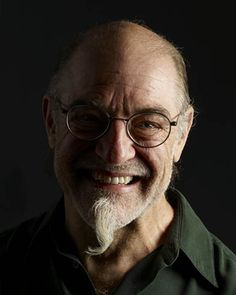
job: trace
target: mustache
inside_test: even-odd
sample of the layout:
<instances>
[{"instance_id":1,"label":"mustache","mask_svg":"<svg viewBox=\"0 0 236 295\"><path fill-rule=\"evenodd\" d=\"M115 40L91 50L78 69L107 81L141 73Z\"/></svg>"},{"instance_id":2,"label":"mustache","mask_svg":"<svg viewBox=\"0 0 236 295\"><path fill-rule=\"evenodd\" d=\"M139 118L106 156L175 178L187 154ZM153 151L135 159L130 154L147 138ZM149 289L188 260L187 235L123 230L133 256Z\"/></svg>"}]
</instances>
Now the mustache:
<instances>
[{"instance_id":1,"label":"mustache","mask_svg":"<svg viewBox=\"0 0 236 295\"><path fill-rule=\"evenodd\" d=\"M131 160L125 162L121 164L112 164L104 162L101 158L96 157L92 156L85 156L78 159L77 160L75 166L76 169L91 170L101 170L112 173L119 173L130 174L136 176L148 177L151 173L150 169L140 160L139 159Z\"/></svg>"}]
</instances>

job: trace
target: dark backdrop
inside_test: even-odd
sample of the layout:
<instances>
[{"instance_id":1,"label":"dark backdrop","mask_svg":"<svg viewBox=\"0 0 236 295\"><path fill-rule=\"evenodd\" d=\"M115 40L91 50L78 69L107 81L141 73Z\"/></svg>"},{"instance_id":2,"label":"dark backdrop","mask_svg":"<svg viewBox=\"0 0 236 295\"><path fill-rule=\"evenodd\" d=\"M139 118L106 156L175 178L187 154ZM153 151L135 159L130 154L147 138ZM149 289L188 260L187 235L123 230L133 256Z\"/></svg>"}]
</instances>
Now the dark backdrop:
<instances>
[{"instance_id":1,"label":"dark backdrop","mask_svg":"<svg viewBox=\"0 0 236 295\"><path fill-rule=\"evenodd\" d=\"M235 36L235 22L233 18L233 7L215 3L207 7L198 1L189 1L185 3L180 1L167 2L163 1L58 1L6 0L1 2L1 67L0 160L0 230L10 227L49 208L62 195L51 172L46 137L41 116L41 97L46 86L60 49L75 33L89 26L103 21L123 18L134 19L142 19L155 30L164 35L182 49L188 63L190 92L199 113L195 126L192 130L180 164L180 176L175 185L185 194L195 210L208 228L236 252L236 238L234 234L236 201L234 191L236 162L235 157L235 79L235 51L233 47Z\"/></svg>"}]
</instances>

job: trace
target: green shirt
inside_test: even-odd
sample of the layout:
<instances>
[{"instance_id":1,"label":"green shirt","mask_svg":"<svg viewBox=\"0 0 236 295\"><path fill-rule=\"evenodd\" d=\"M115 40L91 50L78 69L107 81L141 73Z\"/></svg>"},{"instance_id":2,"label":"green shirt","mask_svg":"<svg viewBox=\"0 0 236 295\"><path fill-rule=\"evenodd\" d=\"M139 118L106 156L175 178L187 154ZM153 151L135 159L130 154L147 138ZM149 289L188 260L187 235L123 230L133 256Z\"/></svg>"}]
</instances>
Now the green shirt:
<instances>
[{"instance_id":1,"label":"green shirt","mask_svg":"<svg viewBox=\"0 0 236 295\"><path fill-rule=\"evenodd\" d=\"M182 194L175 190L169 190L167 194L168 200L175 210L175 216L165 244L158 248L143 259L125 275L119 286L114 290L113 295L131 295L135 294L146 295L203 295L207 294L228 295L236 295L236 257L222 242L209 232L194 212ZM77 255L75 248L64 230L64 214L63 201L54 211L25 223L10 232L0 235L0 295L37 295L41 294L62 295L95 294L95 289Z\"/></svg>"},{"instance_id":2,"label":"green shirt","mask_svg":"<svg viewBox=\"0 0 236 295\"><path fill-rule=\"evenodd\" d=\"M222 242L209 232L195 213L185 198L179 191L168 191L167 199L175 209L175 217L166 242L164 245L157 249L146 257L127 273L120 284L113 293L115 295L130 295L134 294L151 295L182 295L186 294L191 295L215 294L236 295L236 257ZM65 282L64 287L69 294L80 294L79 290L81 286L73 284L74 289L70 291L70 285ZM62 257L64 254L69 260L74 259L74 265L80 273L81 271L81 265L76 257L61 253ZM69 267L66 271L70 276Z\"/></svg>"}]
</instances>

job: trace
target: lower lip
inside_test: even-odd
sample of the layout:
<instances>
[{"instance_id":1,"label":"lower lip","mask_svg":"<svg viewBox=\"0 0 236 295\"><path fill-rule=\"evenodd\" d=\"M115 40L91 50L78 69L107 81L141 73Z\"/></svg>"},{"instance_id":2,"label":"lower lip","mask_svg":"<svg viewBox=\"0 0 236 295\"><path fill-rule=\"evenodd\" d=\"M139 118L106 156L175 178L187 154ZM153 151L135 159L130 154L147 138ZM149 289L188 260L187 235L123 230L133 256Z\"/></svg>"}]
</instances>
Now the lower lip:
<instances>
[{"instance_id":1,"label":"lower lip","mask_svg":"<svg viewBox=\"0 0 236 295\"><path fill-rule=\"evenodd\" d=\"M118 192L130 192L134 190L139 185L140 181L140 180L132 184L114 184L101 183L99 182L93 181L95 184L96 188L106 190Z\"/></svg>"}]
</instances>

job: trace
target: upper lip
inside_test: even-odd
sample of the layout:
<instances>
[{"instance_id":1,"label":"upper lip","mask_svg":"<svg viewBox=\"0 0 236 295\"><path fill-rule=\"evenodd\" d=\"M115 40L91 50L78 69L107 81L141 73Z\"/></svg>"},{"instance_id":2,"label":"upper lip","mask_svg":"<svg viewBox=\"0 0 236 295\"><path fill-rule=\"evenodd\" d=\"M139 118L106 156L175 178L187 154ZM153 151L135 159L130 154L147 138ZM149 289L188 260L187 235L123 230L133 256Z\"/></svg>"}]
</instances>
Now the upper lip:
<instances>
[{"instance_id":1,"label":"upper lip","mask_svg":"<svg viewBox=\"0 0 236 295\"><path fill-rule=\"evenodd\" d=\"M113 165L105 163L101 163L101 161L97 160L92 161L92 157L90 160L80 159L76 164L76 170L82 170L86 171L90 173L93 171L97 171L97 172L102 174L105 176L115 177L130 176L144 177L148 177L152 174L151 173L150 169L140 161L140 163L136 163L126 164L126 163L119 165Z\"/></svg>"}]
</instances>

